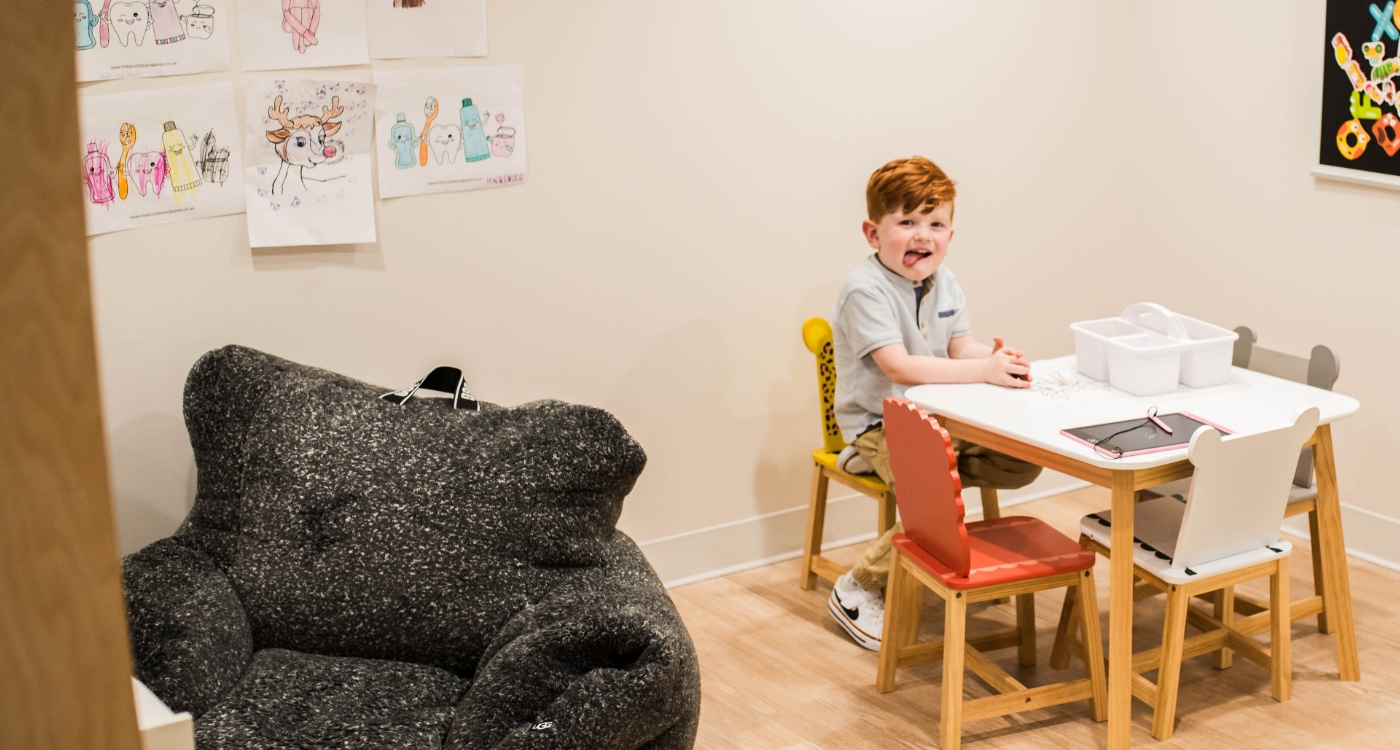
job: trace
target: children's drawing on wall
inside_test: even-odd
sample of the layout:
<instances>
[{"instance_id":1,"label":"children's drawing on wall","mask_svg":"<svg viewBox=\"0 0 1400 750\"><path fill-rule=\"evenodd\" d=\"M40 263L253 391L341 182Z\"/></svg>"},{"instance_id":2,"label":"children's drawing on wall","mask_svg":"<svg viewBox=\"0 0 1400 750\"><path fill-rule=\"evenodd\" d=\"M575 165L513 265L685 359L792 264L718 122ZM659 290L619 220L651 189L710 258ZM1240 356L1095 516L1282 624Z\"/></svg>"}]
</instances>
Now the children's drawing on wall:
<instances>
[{"instance_id":1,"label":"children's drawing on wall","mask_svg":"<svg viewBox=\"0 0 1400 750\"><path fill-rule=\"evenodd\" d=\"M369 58L364 0L241 0L238 7L241 62L243 70L265 70L366 64Z\"/></svg>"},{"instance_id":2,"label":"children's drawing on wall","mask_svg":"<svg viewBox=\"0 0 1400 750\"><path fill-rule=\"evenodd\" d=\"M1397 90L1397 81L1400 77L1400 4L1388 0L1380 3L1363 0L1328 0L1326 14L1327 43L1324 48L1323 99L1319 160L1322 165L1400 177L1400 94Z\"/></svg>"},{"instance_id":3,"label":"children's drawing on wall","mask_svg":"<svg viewBox=\"0 0 1400 750\"><path fill-rule=\"evenodd\" d=\"M374 149L378 155L381 198L502 186L523 182L526 176L525 133L522 74L518 65L387 72L374 74L378 86L376 110L380 135Z\"/></svg>"},{"instance_id":4,"label":"children's drawing on wall","mask_svg":"<svg viewBox=\"0 0 1400 750\"><path fill-rule=\"evenodd\" d=\"M485 0L369 0L369 40L371 55L376 58L396 58L438 56L485 56L487 52Z\"/></svg>"},{"instance_id":5,"label":"children's drawing on wall","mask_svg":"<svg viewBox=\"0 0 1400 750\"><path fill-rule=\"evenodd\" d=\"M76 27L77 75L79 81L132 77L163 76L225 70L230 66L227 33L220 19L230 0L150 0L128 1L102 0L100 7L95 7L96 0L76 0L74 15Z\"/></svg>"},{"instance_id":6,"label":"children's drawing on wall","mask_svg":"<svg viewBox=\"0 0 1400 750\"><path fill-rule=\"evenodd\" d=\"M239 154L218 145L218 137L231 138L236 132L232 84L224 82L80 98L80 106L87 230L89 235L156 224L243 212L244 198Z\"/></svg>"},{"instance_id":7,"label":"children's drawing on wall","mask_svg":"<svg viewBox=\"0 0 1400 750\"><path fill-rule=\"evenodd\" d=\"M376 241L370 148L373 135L373 85L366 83L281 80L248 82L247 160L244 174L250 244L255 247L359 243Z\"/></svg>"},{"instance_id":8,"label":"children's drawing on wall","mask_svg":"<svg viewBox=\"0 0 1400 750\"><path fill-rule=\"evenodd\" d=\"M317 44L316 33L320 23L320 0L282 0L283 18L282 27L284 31L292 34L294 49L299 53L305 53L307 48Z\"/></svg>"}]
</instances>

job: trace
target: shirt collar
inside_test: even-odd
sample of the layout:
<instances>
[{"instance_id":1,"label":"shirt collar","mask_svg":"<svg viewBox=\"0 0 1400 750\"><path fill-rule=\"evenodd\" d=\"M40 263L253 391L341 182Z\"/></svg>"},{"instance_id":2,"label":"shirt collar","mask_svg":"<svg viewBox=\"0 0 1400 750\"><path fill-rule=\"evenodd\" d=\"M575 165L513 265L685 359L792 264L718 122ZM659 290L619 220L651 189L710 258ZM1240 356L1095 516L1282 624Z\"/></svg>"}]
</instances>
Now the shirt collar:
<instances>
[{"instance_id":1,"label":"shirt collar","mask_svg":"<svg viewBox=\"0 0 1400 750\"><path fill-rule=\"evenodd\" d=\"M870 257L870 261L898 288L919 286L920 284L911 281L889 269L880 261L877 255L873 254ZM937 271L924 279L921 283L925 295L929 294L933 289L935 277L937 276Z\"/></svg>"}]
</instances>

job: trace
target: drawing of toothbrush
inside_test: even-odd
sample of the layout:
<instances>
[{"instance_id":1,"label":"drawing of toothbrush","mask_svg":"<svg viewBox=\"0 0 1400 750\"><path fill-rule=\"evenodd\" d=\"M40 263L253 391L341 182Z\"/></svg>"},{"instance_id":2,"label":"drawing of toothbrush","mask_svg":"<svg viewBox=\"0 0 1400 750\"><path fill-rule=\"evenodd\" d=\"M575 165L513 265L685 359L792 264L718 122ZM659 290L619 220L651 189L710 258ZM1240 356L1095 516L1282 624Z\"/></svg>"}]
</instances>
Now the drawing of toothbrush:
<instances>
[{"instance_id":1,"label":"drawing of toothbrush","mask_svg":"<svg viewBox=\"0 0 1400 750\"><path fill-rule=\"evenodd\" d=\"M420 142L419 162L421 166L426 166L429 154L429 150L427 134L431 126L439 111L438 103L436 99L430 96L426 100L424 111L426 118L425 124L421 132L423 136Z\"/></svg>"},{"instance_id":2,"label":"drawing of toothbrush","mask_svg":"<svg viewBox=\"0 0 1400 750\"><path fill-rule=\"evenodd\" d=\"M119 198L126 201L129 191L129 186L127 172L127 162L129 153L136 140L136 129L133 123L122 123L119 134L119 140L122 146L122 152L116 167Z\"/></svg>"}]
</instances>

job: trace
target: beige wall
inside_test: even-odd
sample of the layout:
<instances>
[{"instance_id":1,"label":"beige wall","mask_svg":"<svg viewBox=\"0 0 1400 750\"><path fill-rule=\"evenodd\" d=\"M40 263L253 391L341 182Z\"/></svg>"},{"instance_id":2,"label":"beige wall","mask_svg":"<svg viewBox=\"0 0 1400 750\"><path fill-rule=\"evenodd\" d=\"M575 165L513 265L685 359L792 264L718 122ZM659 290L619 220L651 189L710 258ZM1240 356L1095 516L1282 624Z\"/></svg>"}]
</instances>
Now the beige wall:
<instances>
[{"instance_id":1,"label":"beige wall","mask_svg":"<svg viewBox=\"0 0 1400 750\"><path fill-rule=\"evenodd\" d=\"M1249 325L1258 333L1261 345L1305 355L1315 343L1325 343L1338 353L1343 368L1336 389L1361 400L1362 412L1334 429L1349 545L1400 563L1400 502L1390 470L1400 449L1400 395L1392 383L1400 358L1393 343L1400 339L1395 287L1400 271L1396 234L1400 227L1400 192L1313 179L1308 170L1317 162L1322 64L1325 48L1323 0L1298 3L1253 2L1135 2L1135 92L1132 117L1139 132L1134 145L1133 185L1138 208L1134 233L1137 255L1135 289L1171 308L1227 326ZM1350 115L1334 105L1328 120L1333 130ZM1260 56L1244 54L1242 40L1259 40Z\"/></svg>"},{"instance_id":2,"label":"beige wall","mask_svg":"<svg viewBox=\"0 0 1400 750\"><path fill-rule=\"evenodd\" d=\"M249 252L242 215L109 235L91 242L104 394L123 547L129 552L174 530L193 497L194 469L180 413L182 379L200 353L233 341L387 386L407 385L434 364L460 363L480 397L508 405L548 396L597 405L615 412L648 450L650 464L625 509L621 527L648 547L669 580L796 549L818 430L813 365L797 334L804 318L826 314L843 278L868 252L859 234L865 179L884 160L916 153L935 158L960 182L956 234L949 262L968 292L976 335L1003 334L1038 358L1070 352L1069 321L1101 316L1132 300L1132 198L1149 183L1119 157L1128 143L1115 118L1129 77L1131 6L1112 0L1025 4L1012 14L1002 4L915 0L872 4L827 0L674 2L495 0L490 4L490 59L441 65L519 63L524 67L531 157L529 183L507 189L395 200L378 204L381 242L373 246ZM848 502L833 537L874 529L873 506ZM228 78L213 74L150 84L119 82L88 87L100 91ZM368 77L363 68L305 75ZM1267 335L1288 326L1255 317ZM1293 332L1307 341L1333 329ZM1236 201L1237 182L1220 180Z\"/></svg>"}]
</instances>

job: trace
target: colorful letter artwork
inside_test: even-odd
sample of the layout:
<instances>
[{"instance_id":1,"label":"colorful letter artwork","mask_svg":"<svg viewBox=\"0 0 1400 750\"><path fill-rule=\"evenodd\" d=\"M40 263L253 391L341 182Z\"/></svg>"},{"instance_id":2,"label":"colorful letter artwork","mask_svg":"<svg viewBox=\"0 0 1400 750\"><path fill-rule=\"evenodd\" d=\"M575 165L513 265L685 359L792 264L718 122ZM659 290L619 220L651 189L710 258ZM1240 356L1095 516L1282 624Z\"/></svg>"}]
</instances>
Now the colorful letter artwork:
<instances>
[{"instance_id":1,"label":"colorful letter artwork","mask_svg":"<svg viewBox=\"0 0 1400 750\"><path fill-rule=\"evenodd\" d=\"M1400 176L1400 160L1392 159L1400 150L1400 90L1400 27L1400 8L1394 0L1378 3L1367 0L1327 0L1327 59L1324 73L1322 139L1319 162L1323 165Z\"/></svg>"},{"instance_id":2,"label":"colorful letter artwork","mask_svg":"<svg viewBox=\"0 0 1400 750\"><path fill-rule=\"evenodd\" d=\"M372 99L374 86L366 83L306 81L249 81L248 90L246 193L250 244L255 247L362 243L376 241L374 199L370 151L373 125Z\"/></svg>"},{"instance_id":3,"label":"colorful letter artwork","mask_svg":"<svg viewBox=\"0 0 1400 750\"><path fill-rule=\"evenodd\" d=\"M241 62L243 70L277 70L297 68L358 65L369 61L365 0L240 0L238 9Z\"/></svg>"},{"instance_id":4,"label":"colorful letter artwork","mask_svg":"<svg viewBox=\"0 0 1400 750\"><path fill-rule=\"evenodd\" d=\"M517 65L376 73L378 134L375 150L378 155L381 198L502 186L524 182L526 174L526 144L521 70Z\"/></svg>"},{"instance_id":5,"label":"colorful letter artwork","mask_svg":"<svg viewBox=\"0 0 1400 750\"><path fill-rule=\"evenodd\" d=\"M128 77L162 76L226 70L229 66L229 44L224 21L228 0L150 0L128 1L101 0L100 7L94 7L95 0L77 0L74 4L78 81L88 81Z\"/></svg>"},{"instance_id":6,"label":"colorful letter artwork","mask_svg":"<svg viewBox=\"0 0 1400 750\"><path fill-rule=\"evenodd\" d=\"M81 98L81 124L84 149L82 163L86 200L87 230L90 235L142 226L243 212L244 204L239 156L220 142L221 137L230 143L236 135L232 85L227 82L88 97Z\"/></svg>"}]
</instances>

